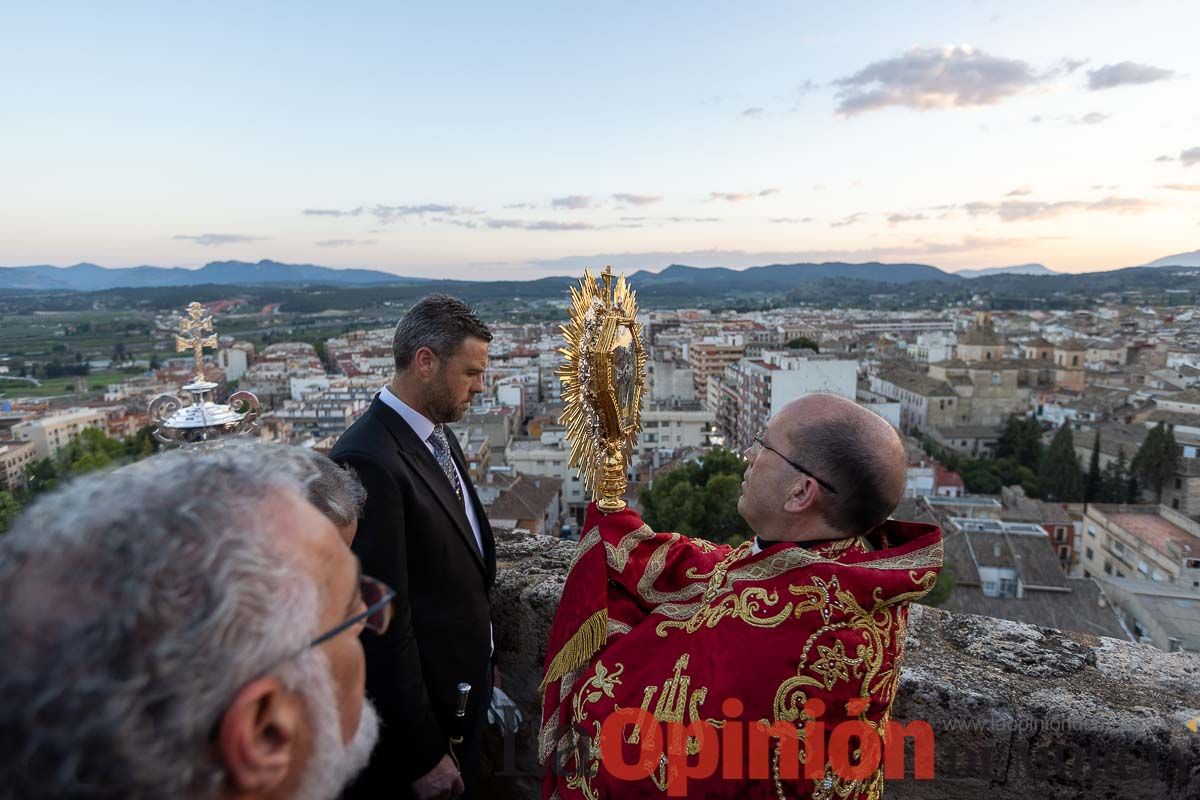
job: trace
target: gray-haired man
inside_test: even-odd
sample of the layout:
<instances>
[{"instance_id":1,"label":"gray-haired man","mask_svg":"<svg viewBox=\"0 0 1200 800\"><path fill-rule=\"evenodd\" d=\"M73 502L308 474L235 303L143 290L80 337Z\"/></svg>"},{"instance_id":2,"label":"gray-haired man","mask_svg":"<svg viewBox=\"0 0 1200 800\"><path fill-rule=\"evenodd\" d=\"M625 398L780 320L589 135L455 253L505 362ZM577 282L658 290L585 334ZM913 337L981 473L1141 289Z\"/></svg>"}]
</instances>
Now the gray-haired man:
<instances>
[{"instance_id":1,"label":"gray-haired man","mask_svg":"<svg viewBox=\"0 0 1200 800\"><path fill-rule=\"evenodd\" d=\"M308 500L332 522L347 545L351 545L357 532L358 522L364 510L367 493L352 468L340 466L326 456L314 451L309 451L309 455L318 475L308 486Z\"/></svg>"},{"instance_id":2,"label":"gray-haired man","mask_svg":"<svg viewBox=\"0 0 1200 800\"><path fill-rule=\"evenodd\" d=\"M279 798L331 800L366 762L378 732L377 716L363 697L364 658L357 634L365 626L386 629L389 591L379 583L361 578L354 558L330 521L304 499L314 468L304 455L286 448L232 447L208 454L164 454L108 474L84 478L35 504L0 541L0 778L0 798L147 800L154 798Z\"/></svg>"}]
</instances>

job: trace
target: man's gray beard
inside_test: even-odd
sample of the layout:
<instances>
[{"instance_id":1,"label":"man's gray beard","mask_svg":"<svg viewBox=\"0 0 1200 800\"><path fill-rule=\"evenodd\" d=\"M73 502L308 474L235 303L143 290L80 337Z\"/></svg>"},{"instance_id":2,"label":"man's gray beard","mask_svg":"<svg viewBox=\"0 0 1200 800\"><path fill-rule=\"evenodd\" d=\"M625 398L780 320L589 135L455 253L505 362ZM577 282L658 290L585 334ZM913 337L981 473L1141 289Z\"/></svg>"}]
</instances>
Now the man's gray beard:
<instances>
[{"instance_id":1,"label":"man's gray beard","mask_svg":"<svg viewBox=\"0 0 1200 800\"><path fill-rule=\"evenodd\" d=\"M452 401L447 383L440 374L428 388L426 394L426 406L432 416L431 421L439 424L457 422L464 416L457 404Z\"/></svg>"},{"instance_id":2,"label":"man's gray beard","mask_svg":"<svg viewBox=\"0 0 1200 800\"><path fill-rule=\"evenodd\" d=\"M340 713L328 658L316 650L311 650L300 658L305 663L298 665L303 676L296 688L306 699L313 728L312 753L293 800L335 800L355 776L366 766L379 735L379 720L377 712L369 700L364 697L359 724L349 744L343 743Z\"/></svg>"}]
</instances>

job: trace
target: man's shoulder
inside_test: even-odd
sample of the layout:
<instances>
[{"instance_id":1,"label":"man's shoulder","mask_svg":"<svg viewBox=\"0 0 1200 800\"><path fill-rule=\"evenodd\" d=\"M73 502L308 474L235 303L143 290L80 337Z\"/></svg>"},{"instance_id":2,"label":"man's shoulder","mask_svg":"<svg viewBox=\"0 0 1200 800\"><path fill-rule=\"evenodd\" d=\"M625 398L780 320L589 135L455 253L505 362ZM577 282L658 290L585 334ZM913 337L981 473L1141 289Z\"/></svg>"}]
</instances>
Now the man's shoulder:
<instances>
[{"instance_id":1,"label":"man's shoulder","mask_svg":"<svg viewBox=\"0 0 1200 800\"><path fill-rule=\"evenodd\" d=\"M376 406L372 404L362 416L348 427L337 440L330 452L330 458L336 461L355 455L374 458L395 456L396 441Z\"/></svg>"}]
</instances>

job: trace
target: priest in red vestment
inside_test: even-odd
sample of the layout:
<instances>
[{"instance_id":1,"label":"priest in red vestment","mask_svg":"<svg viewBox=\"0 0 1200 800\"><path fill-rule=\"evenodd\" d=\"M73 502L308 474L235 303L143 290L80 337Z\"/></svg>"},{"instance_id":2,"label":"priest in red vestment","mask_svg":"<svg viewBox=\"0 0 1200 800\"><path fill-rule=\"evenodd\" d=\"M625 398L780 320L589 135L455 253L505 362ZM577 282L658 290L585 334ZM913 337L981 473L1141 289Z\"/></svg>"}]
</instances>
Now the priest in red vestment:
<instances>
[{"instance_id":1,"label":"priest in red vestment","mask_svg":"<svg viewBox=\"0 0 1200 800\"><path fill-rule=\"evenodd\" d=\"M649 529L632 510L603 515L592 504L551 632L545 669L540 756L546 768L543 796L550 799L671 797L754 798L881 798L885 771L903 770L903 749L890 714L900 672L909 604L932 589L942 564L941 533L935 526L888 520L904 491L907 471L902 443L887 421L846 399L829 395L808 395L781 409L751 447L738 509L757 536L736 548Z\"/></svg>"}]
</instances>

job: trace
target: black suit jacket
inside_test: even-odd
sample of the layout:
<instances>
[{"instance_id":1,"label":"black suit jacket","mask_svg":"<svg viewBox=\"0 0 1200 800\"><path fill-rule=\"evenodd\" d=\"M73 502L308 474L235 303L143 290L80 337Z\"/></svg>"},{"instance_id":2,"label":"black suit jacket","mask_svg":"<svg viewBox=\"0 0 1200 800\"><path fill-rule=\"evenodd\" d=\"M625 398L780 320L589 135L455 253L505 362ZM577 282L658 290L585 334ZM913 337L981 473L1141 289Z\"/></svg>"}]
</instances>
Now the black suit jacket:
<instances>
[{"instance_id":1,"label":"black suit jacket","mask_svg":"<svg viewBox=\"0 0 1200 800\"><path fill-rule=\"evenodd\" d=\"M490 525L469 478L461 450L452 433L447 438L480 527L483 549L481 555L462 505L433 455L401 416L376 397L363 417L348 428L331 451L332 460L354 468L367 491L367 502L353 545L364 573L387 583L397 592L392 623L383 637L367 632L362 639L366 657L366 691L380 713L383 730L368 767L346 797L405 796L409 782L429 772L448 751L448 737L463 734L454 715L458 682L472 684L467 720L481 720L486 689L490 684L490 608L488 594L495 577L495 547Z\"/></svg>"}]
</instances>

